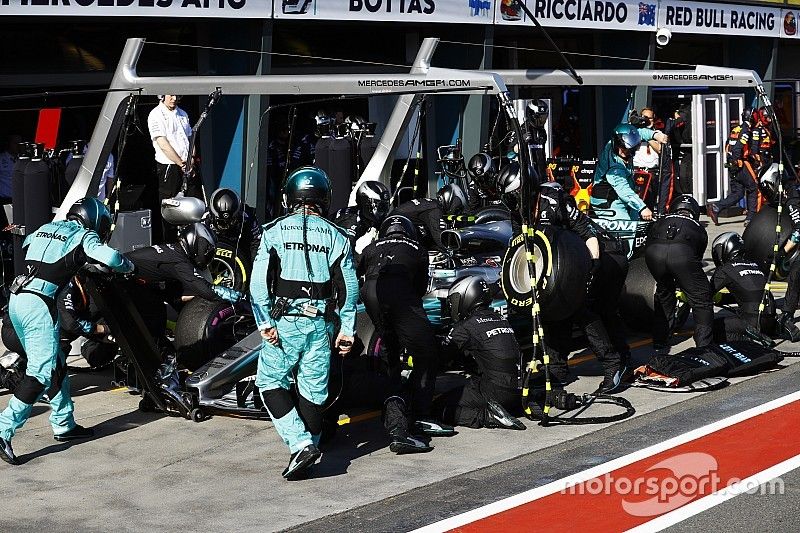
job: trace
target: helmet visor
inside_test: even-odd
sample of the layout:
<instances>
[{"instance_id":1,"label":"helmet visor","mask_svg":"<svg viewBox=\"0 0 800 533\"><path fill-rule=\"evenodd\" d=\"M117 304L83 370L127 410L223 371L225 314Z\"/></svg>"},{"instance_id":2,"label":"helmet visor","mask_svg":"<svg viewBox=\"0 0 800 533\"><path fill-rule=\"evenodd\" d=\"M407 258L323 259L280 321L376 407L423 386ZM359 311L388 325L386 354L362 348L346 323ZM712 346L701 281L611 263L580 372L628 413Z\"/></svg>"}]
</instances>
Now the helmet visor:
<instances>
[{"instance_id":1,"label":"helmet visor","mask_svg":"<svg viewBox=\"0 0 800 533\"><path fill-rule=\"evenodd\" d=\"M211 215L212 224L220 230L225 231L229 230L230 228L234 226L237 218L229 213L224 213L218 216Z\"/></svg>"}]
</instances>

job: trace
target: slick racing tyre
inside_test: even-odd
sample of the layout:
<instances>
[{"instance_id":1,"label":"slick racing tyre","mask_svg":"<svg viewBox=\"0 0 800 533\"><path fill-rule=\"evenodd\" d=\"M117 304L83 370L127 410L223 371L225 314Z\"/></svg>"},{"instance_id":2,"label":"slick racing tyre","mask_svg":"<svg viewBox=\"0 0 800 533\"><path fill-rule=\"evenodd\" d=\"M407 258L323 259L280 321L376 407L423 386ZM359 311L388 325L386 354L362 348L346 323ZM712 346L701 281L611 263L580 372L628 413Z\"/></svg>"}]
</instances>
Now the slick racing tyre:
<instances>
[{"instance_id":1,"label":"slick racing tyre","mask_svg":"<svg viewBox=\"0 0 800 533\"><path fill-rule=\"evenodd\" d=\"M182 309L178 317L175 329L175 341L178 363L192 372L254 331L256 327L249 306L241 304L232 305L223 301L210 301L196 296Z\"/></svg>"},{"instance_id":2,"label":"slick racing tyre","mask_svg":"<svg viewBox=\"0 0 800 533\"><path fill-rule=\"evenodd\" d=\"M547 227L542 230L537 230L533 237L529 239L535 259L537 297L543 320L549 322L556 321L571 317L585 302L587 280L591 261L588 250L583 241L573 232L551 227ZM501 283L504 294L510 306L518 311L529 310L532 303L532 294L523 235L519 234L513 238L504 258L501 274Z\"/></svg>"},{"instance_id":3,"label":"slick racing tyre","mask_svg":"<svg viewBox=\"0 0 800 533\"><path fill-rule=\"evenodd\" d=\"M214 284L234 289L238 291L243 291L247 289L247 285L249 281L249 264L240 252L235 254L235 245L223 242L218 242L216 252L208 267Z\"/></svg>"},{"instance_id":4,"label":"slick racing tyre","mask_svg":"<svg viewBox=\"0 0 800 533\"><path fill-rule=\"evenodd\" d=\"M630 329L637 331L650 331L652 327L654 314L654 296L656 288L656 282L646 264L644 255L630 260L629 269L619 302L619 310L621 318ZM690 309L688 305L679 298L671 326L675 329L682 327L686 322Z\"/></svg>"},{"instance_id":5,"label":"slick racing tyre","mask_svg":"<svg viewBox=\"0 0 800 533\"><path fill-rule=\"evenodd\" d=\"M764 274L768 275L772 259L776 232L777 216L777 210L770 206L765 206L756 214L745 229L743 236L745 251L748 258L756 262ZM800 254L800 248L795 248L791 254L779 261L776 267L774 279L779 280L785 280L792 262L797 259ZM782 210L780 225L781 229L780 238L780 246L784 246L792 231L792 223L788 210Z\"/></svg>"}]
</instances>

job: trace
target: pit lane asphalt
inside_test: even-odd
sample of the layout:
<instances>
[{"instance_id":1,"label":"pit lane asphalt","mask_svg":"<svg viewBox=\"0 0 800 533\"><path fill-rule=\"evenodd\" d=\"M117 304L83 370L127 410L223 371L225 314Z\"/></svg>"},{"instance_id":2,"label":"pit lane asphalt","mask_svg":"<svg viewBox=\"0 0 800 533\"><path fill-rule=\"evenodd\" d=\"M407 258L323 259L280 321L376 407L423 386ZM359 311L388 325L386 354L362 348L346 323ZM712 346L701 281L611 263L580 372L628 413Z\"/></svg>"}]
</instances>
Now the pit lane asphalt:
<instances>
[{"instance_id":1,"label":"pit lane asphalt","mask_svg":"<svg viewBox=\"0 0 800 533\"><path fill-rule=\"evenodd\" d=\"M354 523L364 531L405 531L412 530L557 480L644 448L796 391L800 373L800 365L793 364L780 371L761 375L710 393L689 396L684 401L596 432L492 466L452 478L337 515L302 525L291 530L307 532L351 532ZM695 517L679 527L681 531L699 531L698 527L689 528L690 521L715 531L797 531L800 524L800 513L797 506L800 476L790 474L787 478L786 493L782 496L741 496ZM744 498L758 498L759 512L748 512L748 508L755 503ZM535 516L531 516L531 531L538 530ZM543 433L562 428L534 428ZM726 516L725 508L733 510Z\"/></svg>"},{"instance_id":2,"label":"pit lane asphalt","mask_svg":"<svg viewBox=\"0 0 800 533\"><path fill-rule=\"evenodd\" d=\"M768 492L741 495L684 521L665 530L672 533L707 531L750 532L755 531L800 531L800 470L796 470L780 476L783 482L783 491L772 494Z\"/></svg>"},{"instance_id":3,"label":"pit lane asphalt","mask_svg":"<svg viewBox=\"0 0 800 533\"><path fill-rule=\"evenodd\" d=\"M394 531L428 523L457 509L472 493L483 494L476 484L492 478L490 499L516 491L512 481L544 483L585 464L592 465L670 437L687 424L702 425L780 395L783 389L795 390L800 367L794 366L706 395L667 394L632 388L622 393L637 409L636 417L613 426L567 426L542 428L529 421L525 432L462 429L456 437L434 440L435 451L422 455L396 456L390 452L378 419L344 425L308 481L289 483L279 477L288 460L288 453L269 422L216 417L199 424L182 419L137 412L138 397L109 389L110 374L78 374L72 377L78 423L95 426L98 435L92 440L70 444L53 442L44 405L34 406L34 416L13 440L16 453L25 464L14 468L0 463L0 483L4 488L0 504L0 531L54 530L59 531L220 531L265 531L299 527L310 530L331 529ZM600 366L592 359L573 367L581 379L570 388L575 392L592 392L600 380ZM743 229L740 222L709 227L709 242L722 231ZM648 344L634 350L634 361L642 364L652 355ZM683 340L672 353L692 345L691 340ZM784 351L800 350L800 345L781 344Z\"/></svg>"}]
</instances>

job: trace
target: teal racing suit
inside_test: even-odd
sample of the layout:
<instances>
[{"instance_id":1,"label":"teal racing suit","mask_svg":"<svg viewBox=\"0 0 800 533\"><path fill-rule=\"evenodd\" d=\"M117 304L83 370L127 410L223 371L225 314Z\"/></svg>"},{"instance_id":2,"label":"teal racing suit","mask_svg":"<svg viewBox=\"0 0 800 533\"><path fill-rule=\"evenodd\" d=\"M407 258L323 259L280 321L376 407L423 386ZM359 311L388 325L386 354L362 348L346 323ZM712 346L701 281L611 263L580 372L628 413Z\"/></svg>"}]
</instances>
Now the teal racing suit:
<instances>
[{"instance_id":1,"label":"teal racing suit","mask_svg":"<svg viewBox=\"0 0 800 533\"><path fill-rule=\"evenodd\" d=\"M337 319L341 335L354 336L358 284L347 233L322 217L296 213L278 219L265 225L259 250L254 262L250 287L253 309L258 329L263 331L276 326L279 339L278 347L263 340L257 368L256 383L278 433L293 453L319 440L322 423L322 406L327 398L331 351L328 323ZM289 391L290 379L295 368L299 404L295 406ZM270 316L277 301L286 300L285 312L275 319Z\"/></svg>"},{"instance_id":2,"label":"teal racing suit","mask_svg":"<svg viewBox=\"0 0 800 533\"><path fill-rule=\"evenodd\" d=\"M44 225L26 238L23 247L27 249L25 260L26 277L19 288L13 288L9 304L10 319L28 358L25 377L15 391L7 407L0 415L0 437L9 441L28 419L33 405L46 393L52 410L50 420L54 434L59 435L67 432L75 426L69 380L66 371L65 356L59 347L60 320L55 298L80 268L88 262L103 264L118 272L124 273L132 271L133 264L114 249L102 244L98 235L75 221L56 221Z\"/></svg>"},{"instance_id":3,"label":"teal racing suit","mask_svg":"<svg viewBox=\"0 0 800 533\"><path fill-rule=\"evenodd\" d=\"M630 162L626 162L615 152L613 141L609 141L602 150L597 165L594 176L591 201L592 208L613 211L613 215L597 215L601 218L606 218L626 220L639 220L641 211L647 207L644 202L634 190L632 157ZM656 131L648 128L638 128L642 141L650 141L653 137Z\"/></svg>"}]
</instances>

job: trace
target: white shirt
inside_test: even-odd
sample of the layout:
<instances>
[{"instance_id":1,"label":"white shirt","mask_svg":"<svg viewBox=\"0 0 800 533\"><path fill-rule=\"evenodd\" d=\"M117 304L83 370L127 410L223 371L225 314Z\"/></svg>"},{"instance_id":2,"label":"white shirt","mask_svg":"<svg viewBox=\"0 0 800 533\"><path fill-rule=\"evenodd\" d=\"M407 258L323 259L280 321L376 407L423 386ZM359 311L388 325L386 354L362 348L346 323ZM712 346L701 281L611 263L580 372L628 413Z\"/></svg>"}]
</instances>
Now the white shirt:
<instances>
[{"instance_id":1,"label":"white shirt","mask_svg":"<svg viewBox=\"0 0 800 533\"><path fill-rule=\"evenodd\" d=\"M638 148L633 157L633 164L634 168L640 168L649 169L659 167L659 153L652 147L648 141L643 141Z\"/></svg>"},{"instance_id":2,"label":"white shirt","mask_svg":"<svg viewBox=\"0 0 800 533\"><path fill-rule=\"evenodd\" d=\"M156 137L165 137L173 149L184 161L188 159L190 143L191 129L188 116L185 111L176 106L175 110L170 111L162 101L150 113L148 117L148 127L155 152L155 158L158 163L167 164L173 163L163 152L156 141Z\"/></svg>"}]
</instances>

